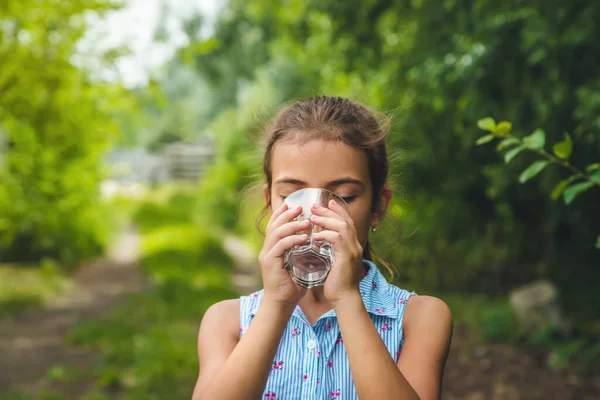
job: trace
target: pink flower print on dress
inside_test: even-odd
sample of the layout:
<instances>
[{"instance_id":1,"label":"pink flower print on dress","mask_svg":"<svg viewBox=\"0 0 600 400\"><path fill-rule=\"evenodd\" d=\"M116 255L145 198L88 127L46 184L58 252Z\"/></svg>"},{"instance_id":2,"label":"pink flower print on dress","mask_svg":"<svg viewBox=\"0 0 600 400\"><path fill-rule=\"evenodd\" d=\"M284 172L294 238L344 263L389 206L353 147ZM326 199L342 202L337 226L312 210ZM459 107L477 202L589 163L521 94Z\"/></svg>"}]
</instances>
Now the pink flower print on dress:
<instances>
[{"instance_id":1,"label":"pink flower print on dress","mask_svg":"<svg viewBox=\"0 0 600 400\"><path fill-rule=\"evenodd\" d=\"M330 322L325 328L326 331L330 331L332 329L332 325Z\"/></svg>"},{"instance_id":2,"label":"pink flower print on dress","mask_svg":"<svg viewBox=\"0 0 600 400\"><path fill-rule=\"evenodd\" d=\"M282 361L274 361L272 367L273 370L281 370L283 368L284 362Z\"/></svg>"},{"instance_id":3,"label":"pink flower print on dress","mask_svg":"<svg viewBox=\"0 0 600 400\"><path fill-rule=\"evenodd\" d=\"M264 397L267 399L271 400L275 400L276 398L276 393L274 392L266 392Z\"/></svg>"},{"instance_id":4,"label":"pink flower print on dress","mask_svg":"<svg viewBox=\"0 0 600 400\"><path fill-rule=\"evenodd\" d=\"M329 368L332 368L333 366L333 364L331 360L329 359L327 359L327 364Z\"/></svg>"},{"instance_id":5,"label":"pink flower print on dress","mask_svg":"<svg viewBox=\"0 0 600 400\"><path fill-rule=\"evenodd\" d=\"M317 378L316 383L316 384L320 384L320 382L321 382L319 378Z\"/></svg>"},{"instance_id":6,"label":"pink flower print on dress","mask_svg":"<svg viewBox=\"0 0 600 400\"><path fill-rule=\"evenodd\" d=\"M343 339L341 337L337 339L335 343L338 344L339 344L343 343Z\"/></svg>"},{"instance_id":7,"label":"pink flower print on dress","mask_svg":"<svg viewBox=\"0 0 600 400\"><path fill-rule=\"evenodd\" d=\"M291 337L296 337L300 335L301 334L301 330L300 329L296 327L297 328L294 328L291 334Z\"/></svg>"},{"instance_id":8,"label":"pink flower print on dress","mask_svg":"<svg viewBox=\"0 0 600 400\"><path fill-rule=\"evenodd\" d=\"M341 393L339 389L336 391L331 391L330 394L330 398L333 399L339 398L341 395Z\"/></svg>"},{"instance_id":9,"label":"pink flower print on dress","mask_svg":"<svg viewBox=\"0 0 600 400\"><path fill-rule=\"evenodd\" d=\"M382 327L379 329L384 332L386 331L389 331L390 329L390 324L386 322L387 323L384 323Z\"/></svg>"},{"instance_id":10,"label":"pink flower print on dress","mask_svg":"<svg viewBox=\"0 0 600 400\"><path fill-rule=\"evenodd\" d=\"M377 287L377 285L374 279L372 282L372 290L375 290Z\"/></svg>"},{"instance_id":11,"label":"pink flower print on dress","mask_svg":"<svg viewBox=\"0 0 600 400\"><path fill-rule=\"evenodd\" d=\"M258 293L256 291L253 295L254 298L257 298L258 297Z\"/></svg>"},{"instance_id":12,"label":"pink flower print on dress","mask_svg":"<svg viewBox=\"0 0 600 400\"><path fill-rule=\"evenodd\" d=\"M306 381L308 380L308 375L306 374L303 375L303 380Z\"/></svg>"},{"instance_id":13,"label":"pink flower print on dress","mask_svg":"<svg viewBox=\"0 0 600 400\"><path fill-rule=\"evenodd\" d=\"M375 311L376 313L381 314L385 312L385 309L383 308L376 308Z\"/></svg>"},{"instance_id":14,"label":"pink flower print on dress","mask_svg":"<svg viewBox=\"0 0 600 400\"><path fill-rule=\"evenodd\" d=\"M398 349L395 353L397 359L399 356L400 352Z\"/></svg>"},{"instance_id":15,"label":"pink flower print on dress","mask_svg":"<svg viewBox=\"0 0 600 400\"><path fill-rule=\"evenodd\" d=\"M407 301L407 299L405 298L400 298L399 300L399 304L405 304Z\"/></svg>"},{"instance_id":16,"label":"pink flower print on dress","mask_svg":"<svg viewBox=\"0 0 600 400\"><path fill-rule=\"evenodd\" d=\"M319 357L321 353L320 354L320 350L316 349L315 352L317 357Z\"/></svg>"}]
</instances>

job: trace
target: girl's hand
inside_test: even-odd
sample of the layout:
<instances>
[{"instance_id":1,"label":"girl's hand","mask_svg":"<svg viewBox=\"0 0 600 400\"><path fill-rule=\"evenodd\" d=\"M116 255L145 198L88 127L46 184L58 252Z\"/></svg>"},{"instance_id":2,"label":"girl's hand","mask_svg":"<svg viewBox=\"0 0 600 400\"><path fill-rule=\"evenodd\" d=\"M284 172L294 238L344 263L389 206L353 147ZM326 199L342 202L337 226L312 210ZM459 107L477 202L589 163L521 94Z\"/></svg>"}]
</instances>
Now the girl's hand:
<instances>
[{"instance_id":1,"label":"girl's hand","mask_svg":"<svg viewBox=\"0 0 600 400\"><path fill-rule=\"evenodd\" d=\"M334 305L348 295L359 293L359 284L366 273L362 262L363 249L359 242L353 221L345 209L332 199L327 208L313 205L312 210L311 222L326 230L313 234L313 240L324 240L333 244L334 250L334 263L325 282L324 291L325 297Z\"/></svg>"},{"instance_id":2,"label":"girl's hand","mask_svg":"<svg viewBox=\"0 0 600 400\"><path fill-rule=\"evenodd\" d=\"M296 232L308 229L311 223L307 220L299 222L294 220L302 211L301 207L294 209L289 209L286 203L283 203L272 215L267 226L264 244L259 256L264 288L265 298L286 305L296 305L306 292L306 289L295 284L291 279L288 272L284 267L284 256L286 251L297 245L307 241L307 235L297 235Z\"/></svg>"}]
</instances>

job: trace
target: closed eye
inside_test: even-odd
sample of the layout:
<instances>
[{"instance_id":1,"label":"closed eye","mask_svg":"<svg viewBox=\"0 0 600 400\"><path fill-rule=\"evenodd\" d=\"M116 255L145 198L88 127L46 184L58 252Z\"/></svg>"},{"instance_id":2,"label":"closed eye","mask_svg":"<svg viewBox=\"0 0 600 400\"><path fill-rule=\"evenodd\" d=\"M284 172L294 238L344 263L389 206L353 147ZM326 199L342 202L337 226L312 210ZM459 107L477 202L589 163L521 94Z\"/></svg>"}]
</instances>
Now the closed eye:
<instances>
[{"instance_id":1,"label":"closed eye","mask_svg":"<svg viewBox=\"0 0 600 400\"><path fill-rule=\"evenodd\" d=\"M346 203L349 203L356 199L357 196L348 196L344 197L340 196ZM284 200L289 196L280 195L279 197L283 200Z\"/></svg>"}]
</instances>

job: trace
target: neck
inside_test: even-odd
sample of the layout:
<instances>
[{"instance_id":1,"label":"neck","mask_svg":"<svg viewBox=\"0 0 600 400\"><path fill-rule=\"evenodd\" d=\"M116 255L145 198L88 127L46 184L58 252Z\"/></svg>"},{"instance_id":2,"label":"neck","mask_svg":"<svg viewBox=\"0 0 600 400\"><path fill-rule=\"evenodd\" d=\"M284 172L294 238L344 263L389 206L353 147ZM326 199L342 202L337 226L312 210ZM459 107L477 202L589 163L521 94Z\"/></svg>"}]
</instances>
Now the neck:
<instances>
[{"instance_id":1,"label":"neck","mask_svg":"<svg viewBox=\"0 0 600 400\"><path fill-rule=\"evenodd\" d=\"M324 289L323 285L318 287L315 287L308 290L306 294L302 299L300 303L304 300L308 303L315 305L324 305L329 303L325 297L324 293Z\"/></svg>"},{"instance_id":2,"label":"neck","mask_svg":"<svg viewBox=\"0 0 600 400\"><path fill-rule=\"evenodd\" d=\"M309 289L303 298L297 303L312 323L321 315L332 309L331 303L326 298L324 294L324 286L320 286ZM368 274L368 266L365 262L364 267L364 271L363 278Z\"/></svg>"}]
</instances>

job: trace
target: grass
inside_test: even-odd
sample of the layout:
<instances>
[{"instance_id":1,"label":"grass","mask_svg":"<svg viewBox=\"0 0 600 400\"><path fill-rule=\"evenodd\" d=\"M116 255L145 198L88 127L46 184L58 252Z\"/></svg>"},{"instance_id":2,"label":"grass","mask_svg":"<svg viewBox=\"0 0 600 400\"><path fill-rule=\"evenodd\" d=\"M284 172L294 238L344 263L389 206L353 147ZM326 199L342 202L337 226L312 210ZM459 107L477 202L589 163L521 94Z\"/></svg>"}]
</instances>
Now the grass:
<instances>
[{"instance_id":1,"label":"grass","mask_svg":"<svg viewBox=\"0 0 600 400\"><path fill-rule=\"evenodd\" d=\"M0 264L0 318L9 316L30 307L38 306L67 288L69 280L62 271L61 266L50 260L45 260L38 265Z\"/></svg>"},{"instance_id":2,"label":"grass","mask_svg":"<svg viewBox=\"0 0 600 400\"><path fill-rule=\"evenodd\" d=\"M189 191L164 190L147 201L129 209L133 214L134 222L141 227L142 235L141 245L142 255L140 265L155 283L155 290L132 295L106 318L81 325L70 331L68 337L69 343L94 349L100 353L100 363L90 373L94 388L82 398L89 400L98 400L116 397L127 400L190 399L198 373L196 343L199 324L206 309L218 301L236 296L229 279L232 261L222 248L220 239L203 226L193 223L194 200ZM48 374L53 375L58 384L65 376L68 366L57 366Z\"/></svg>"}]
</instances>

